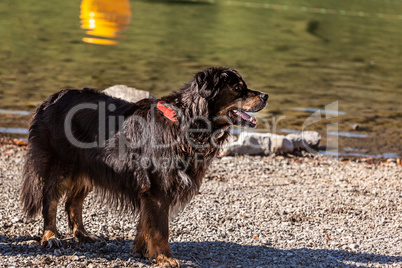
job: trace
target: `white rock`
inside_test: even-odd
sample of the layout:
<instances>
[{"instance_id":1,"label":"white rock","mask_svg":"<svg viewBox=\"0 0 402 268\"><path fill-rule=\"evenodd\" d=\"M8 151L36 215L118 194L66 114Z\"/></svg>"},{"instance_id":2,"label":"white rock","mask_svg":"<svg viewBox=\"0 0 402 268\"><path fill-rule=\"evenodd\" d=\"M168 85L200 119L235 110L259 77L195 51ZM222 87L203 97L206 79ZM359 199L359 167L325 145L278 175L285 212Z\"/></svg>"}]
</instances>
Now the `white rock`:
<instances>
[{"instance_id":1,"label":"white rock","mask_svg":"<svg viewBox=\"0 0 402 268\"><path fill-rule=\"evenodd\" d=\"M270 149L271 153L290 153L294 151L294 146L293 142L288 139L284 136L283 135L279 135L271 134L272 135L271 140L271 145Z\"/></svg>"},{"instance_id":2,"label":"white rock","mask_svg":"<svg viewBox=\"0 0 402 268\"><path fill-rule=\"evenodd\" d=\"M142 99L149 98L156 98L147 91L141 90L123 85L116 85L103 90L103 93L113 97L122 99L126 101L132 102L136 102Z\"/></svg>"},{"instance_id":3,"label":"white rock","mask_svg":"<svg viewBox=\"0 0 402 268\"><path fill-rule=\"evenodd\" d=\"M272 153L288 153L293 152L294 148L293 143L284 136L270 133L256 133L242 132L236 142L229 143L224 149L223 155L230 155L228 156L237 155L268 155Z\"/></svg>"},{"instance_id":4,"label":"white rock","mask_svg":"<svg viewBox=\"0 0 402 268\"><path fill-rule=\"evenodd\" d=\"M294 149L297 150L305 150L310 148L313 149L318 147L321 140L321 136L318 132L314 131L302 131L304 132L293 134L289 134L285 137L289 140L294 144Z\"/></svg>"}]
</instances>

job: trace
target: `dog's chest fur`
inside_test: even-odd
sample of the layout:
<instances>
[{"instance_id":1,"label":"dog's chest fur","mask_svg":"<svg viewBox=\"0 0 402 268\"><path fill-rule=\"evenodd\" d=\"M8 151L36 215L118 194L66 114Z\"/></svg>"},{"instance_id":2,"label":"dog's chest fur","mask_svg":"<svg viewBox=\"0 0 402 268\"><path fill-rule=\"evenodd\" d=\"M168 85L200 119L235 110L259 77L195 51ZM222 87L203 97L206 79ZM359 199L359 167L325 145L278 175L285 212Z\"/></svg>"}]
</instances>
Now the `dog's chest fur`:
<instances>
[{"instance_id":1,"label":"dog's chest fur","mask_svg":"<svg viewBox=\"0 0 402 268\"><path fill-rule=\"evenodd\" d=\"M212 160L219 151L219 146L223 144L229 135L227 131L216 129L206 132L193 131L189 133L189 129L198 129L200 125L188 123L186 118L178 122L173 122L156 109L154 100L144 100L137 104L137 108L126 119L120 131L113 137L108 140L103 161L113 168L114 173L130 177L138 183L136 186L139 192L147 192L152 195L168 195L173 206L188 203L194 195L198 193L203 179ZM218 138L213 145L211 141L213 131L218 131ZM190 118L187 111L183 108L179 113ZM127 141L122 148L119 140ZM143 123L138 123L138 118L144 118Z\"/></svg>"}]
</instances>

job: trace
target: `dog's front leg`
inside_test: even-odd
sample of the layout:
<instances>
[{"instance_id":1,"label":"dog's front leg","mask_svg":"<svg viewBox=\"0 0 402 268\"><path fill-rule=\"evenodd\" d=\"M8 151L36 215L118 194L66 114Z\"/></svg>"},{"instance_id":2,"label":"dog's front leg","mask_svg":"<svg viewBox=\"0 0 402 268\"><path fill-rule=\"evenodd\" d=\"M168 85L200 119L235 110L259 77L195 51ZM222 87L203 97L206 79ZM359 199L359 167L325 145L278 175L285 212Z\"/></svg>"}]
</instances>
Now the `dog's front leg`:
<instances>
[{"instance_id":1,"label":"dog's front leg","mask_svg":"<svg viewBox=\"0 0 402 268\"><path fill-rule=\"evenodd\" d=\"M148 196L141 199L140 217L137 229L137 235L133 247L134 253L139 254L144 257L147 256L151 259L155 257L158 266L165 267L179 267L180 265L179 261L173 257L168 243L169 235L169 201L162 198L153 198Z\"/></svg>"}]
</instances>

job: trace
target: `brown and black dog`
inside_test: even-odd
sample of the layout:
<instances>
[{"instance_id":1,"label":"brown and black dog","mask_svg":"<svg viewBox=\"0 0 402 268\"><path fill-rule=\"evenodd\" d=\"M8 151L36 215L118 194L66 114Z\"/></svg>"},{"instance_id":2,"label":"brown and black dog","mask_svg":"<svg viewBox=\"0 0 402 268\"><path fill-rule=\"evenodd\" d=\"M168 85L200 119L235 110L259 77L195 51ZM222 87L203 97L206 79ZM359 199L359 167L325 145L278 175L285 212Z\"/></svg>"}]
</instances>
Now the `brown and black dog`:
<instances>
[{"instance_id":1,"label":"brown and black dog","mask_svg":"<svg viewBox=\"0 0 402 268\"><path fill-rule=\"evenodd\" d=\"M168 243L169 231L169 216L176 208L183 207L198 192L205 174L210 163L229 136L228 128L232 125L255 127L256 119L245 112L258 112L267 105L268 94L250 90L237 71L229 68L220 67L207 69L196 74L194 78L178 91L159 99L144 99L136 103L131 103L111 97L91 89L75 90L64 90L52 95L36 109L29 130L29 143L23 175L24 179L21 196L24 211L30 219L41 211L44 219L44 230L41 243L50 247L60 245L56 223L57 206L62 197L66 196L65 209L68 216L68 222L75 238L81 242L88 242L99 239L85 230L82 218L82 210L84 199L92 189L97 189L108 203L139 213L139 221L133 251L144 257L155 258L159 266L179 266L179 261L173 257Z\"/></svg>"}]
</instances>

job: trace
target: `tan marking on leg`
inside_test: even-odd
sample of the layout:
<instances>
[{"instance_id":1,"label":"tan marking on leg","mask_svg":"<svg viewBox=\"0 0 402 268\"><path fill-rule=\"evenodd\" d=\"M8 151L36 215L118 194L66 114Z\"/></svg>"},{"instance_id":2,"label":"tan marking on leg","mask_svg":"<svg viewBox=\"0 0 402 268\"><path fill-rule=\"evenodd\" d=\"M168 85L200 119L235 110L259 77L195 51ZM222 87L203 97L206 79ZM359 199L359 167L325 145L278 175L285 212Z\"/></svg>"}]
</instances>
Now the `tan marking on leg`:
<instances>
[{"instance_id":1,"label":"tan marking on leg","mask_svg":"<svg viewBox=\"0 0 402 268\"><path fill-rule=\"evenodd\" d=\"M65 206L65 209L68 215L68 220L69 226L72 230L74 237L80 242L93 242L97 240L102 240L98 237L93 235L88 234L84 227L82 216L82 212L83 204L84 200L88 194L92 189L92 187L88 185L87 179L83 178L78 178L74 181L71 181L71 184L66 187L68 187L67 198Z\"/></svg>"},{"instance_id":2,"label":"tan marking on leg","mask_svg":"<svg viewBox=\"0 0 402 268\"><path fill-rule=\"evenodd\" d=\"M56 221L57 209L58 201L54 200L49 202L45 197L44 204L43 212L44 222L44 230L43 235L41 241L41 245L48 246L49 248L61 246L61 242L56 238L60 235L59 234L56 228Z\"/></svg>"},{"instance_id":3,"label":"tan marking on leg","mask_svg":"<svg viewBox=\"0 0 402 268\"><path fill-rule=\"evenodd\" d=\"M165 200L154 200L150 198L144 199L141 200L140 219L137 229L138 231L134 248L135 251L143 253L144 249L144 243L146 246L146 254L151 260L155 258L159 266L166 267L179 267L180 263L177 259L173 258L168 241L169 237L169 232L168 228L169 222L169 203Z\"/></svg>"}]
</instances>

